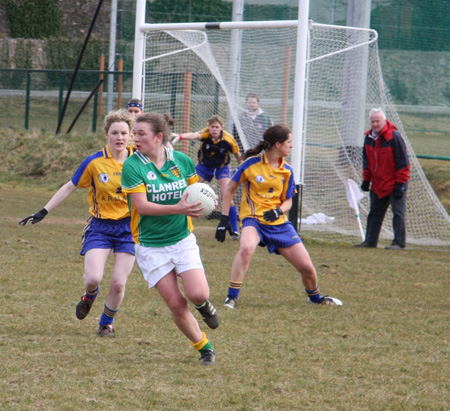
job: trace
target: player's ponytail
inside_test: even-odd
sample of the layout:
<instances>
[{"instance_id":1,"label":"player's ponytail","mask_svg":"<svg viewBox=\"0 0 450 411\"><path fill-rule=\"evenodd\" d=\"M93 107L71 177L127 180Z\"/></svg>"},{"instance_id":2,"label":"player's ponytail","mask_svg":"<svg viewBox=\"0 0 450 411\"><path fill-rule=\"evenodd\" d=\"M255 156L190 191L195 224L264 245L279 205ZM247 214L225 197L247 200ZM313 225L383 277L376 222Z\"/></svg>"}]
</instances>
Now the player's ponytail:
<instances>
[{"instance_id":1,"label":"player's ponytail","mask_svg":"<svg viewBox=\"0 0 450 411\"><path fill-rule=\"evenodd\" d=\"M265 150L267 145L265 141L261 141L253 148L245 151L242 157L242 160L246 160L248 158L256 155Z\"/></svg>"},{"instance_id":2,"label":"player's ponytail","mask_svg":"<svg viewBox=\"0 0 450 411\"><path fill-rule=\"evenodd\" d=\"M277 142L282 143L287 140L289 135L291 132L289 128L283 125L274 125L266 130L263 135L263 141L259 142L255 147L246 151L245 152L242 157L244 160L250 157L258 154L264 150L266 151L270 150L273 145Z\"/></svg>"}]
</instances>

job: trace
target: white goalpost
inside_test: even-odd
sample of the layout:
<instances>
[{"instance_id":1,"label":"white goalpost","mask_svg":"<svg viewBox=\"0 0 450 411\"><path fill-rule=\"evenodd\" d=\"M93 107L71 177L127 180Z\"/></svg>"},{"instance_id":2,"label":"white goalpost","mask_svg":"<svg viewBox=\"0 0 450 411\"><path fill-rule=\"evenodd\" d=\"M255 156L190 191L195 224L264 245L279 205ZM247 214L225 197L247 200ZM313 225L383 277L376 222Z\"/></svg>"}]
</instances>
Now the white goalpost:
<instances>
[{"instance_id":1,"label":"white goalpost","mask_svg":"<svg viewBox=\"0 0 450 411\"><path fill-rule=\"evenodd\" d=\"M378 53L376 32L368 29L318 24L307 20L301 25L308 8L299 8L299 20L288 21L154 24L145 24L145 0L137 0L133 88L132 96L143 99L145 111L169 112L175 120L174 132L179 133L204 129L208 117L218 114L235 127L231 131L238 137L244 149L253 148L261 139L261 134L250 131L241 122L247 94L254 93L259 96L261 107L275 123L286 124L293 132L294 146L289 163L294 167L296 184L303 186L301 233L311 238L342 241L359 241L361 237L361 223L365 227L369 203L367 194L359 201L358 218L347 200L346 184L349 179L360 182L362 174L362 153L363 135L361 113L365 116L364 122L369 129L367 114L372 107L382 107L391 121L396 124L406 142L411 162L411 178L408 193L407 227L409 244L442 246L450 246L450 218L433 191L420 166L383 80ZM196 161L199 142L182 141L175 148L186 152ZM391 216L387 214L379 241L387 243L392 237ZM236 50L231 41L239 37L238 76L231 57Z\"/></svg>"}]
</instances>

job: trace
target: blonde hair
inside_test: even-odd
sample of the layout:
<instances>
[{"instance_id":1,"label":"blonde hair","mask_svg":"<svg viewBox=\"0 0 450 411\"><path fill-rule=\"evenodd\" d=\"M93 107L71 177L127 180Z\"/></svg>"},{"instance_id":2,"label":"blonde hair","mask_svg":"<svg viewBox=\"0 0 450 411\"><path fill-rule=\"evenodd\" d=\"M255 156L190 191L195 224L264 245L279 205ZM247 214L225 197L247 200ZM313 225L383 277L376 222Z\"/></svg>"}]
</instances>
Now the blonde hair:
<instances>
[{"instance_id":1,"label":"blonde hair","mask_svg":"<svg viewBox=\"0 0 450 411\"><path fill-rule=\"evenodd\" d=\"M120 109L121 110L111 111L105 116L103 124L103 129L106 136L112 124L119 122L124 122L128 125L130 133L131 138L134 120L126 110Z\"/></svg>"},{"instance_id":2,"label":"blonde hair","mask_svg":"<svg viewBox=\"0 0 450 411\"><path fill-rule=\"evenodd\" d=\"M208 126L216 122L218 122L223 128L224 126L224 121L221 117L217 115L214 115L208 119L207 122Z\"/></svg>"}]
</instances>

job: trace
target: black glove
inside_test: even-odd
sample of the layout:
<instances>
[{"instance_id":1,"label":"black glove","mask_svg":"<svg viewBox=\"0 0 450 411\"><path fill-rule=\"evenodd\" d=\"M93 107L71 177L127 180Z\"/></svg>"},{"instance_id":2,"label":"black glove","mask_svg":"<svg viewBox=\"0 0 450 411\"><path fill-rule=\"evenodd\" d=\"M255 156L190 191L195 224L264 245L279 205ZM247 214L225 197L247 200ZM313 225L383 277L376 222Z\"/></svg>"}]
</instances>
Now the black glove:
<instances>
[{"instance_id":1,"label":"black glove","mask_svg":"<svg viewBox=\"0 0 450 411\"><path fill-rule=\"evenodd\" d=\"M361 187L362 191L368 192L369 191L370 181L368 180L363 180L363 181L360 187Z\"/></svg>"},{"instance_id":2,"label":"black glove","mask_svg":"<svg viewBox=\"0 0 450 411\"><path fill-rule=\"evenodd\" d=\"M38 212L27 217L18 223L21 225L25 226L31 220L33 225L34 224L37 223L44 219L44 218L48 213L48 211L44 208Z\"/></svg>"},{"instance_id":3,"label":"black glove","mask_svg":"<svg viewBox=\"0 0 450 411\"><path fill-rule=\"evenodd\" d=\"M395 198L399 199L402 198L403 195L405 191L405 185L397 182L394 187L394 194Z\"/></svg>"},{"instance_id":4,"label":"black glove","mask_svg":"<svg viewBox=\"0 0 450 411\"><path fill-rule=\"evenodd\" d=\"M216 240L220 242L224 242L226 237L226 232L227 230L231 236L233 233L231 226L229 222L229 217L225 215L221 215L220 222L217 227L215 236Z\"/></svg>"},{"instance_id":5,"label":"black glove","mask_svg":"<svg viewBox=\"0 0 450 411\"><path fill-rule=\"evenodd\" d=\"M278 206L274 209L264 212L263 215L264 220L271 222L273 222L277 220L283 213L282 209Z\"/></svg>"}]
</instances>

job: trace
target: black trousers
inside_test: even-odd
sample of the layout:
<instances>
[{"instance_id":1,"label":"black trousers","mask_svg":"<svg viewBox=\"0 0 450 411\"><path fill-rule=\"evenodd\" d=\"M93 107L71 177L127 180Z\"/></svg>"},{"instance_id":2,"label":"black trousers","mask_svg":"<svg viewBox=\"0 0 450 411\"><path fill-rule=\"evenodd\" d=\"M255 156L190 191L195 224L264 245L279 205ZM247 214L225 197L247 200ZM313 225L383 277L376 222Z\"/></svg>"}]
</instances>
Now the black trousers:
<instances>
[{"instance_id":1,"label":"black trousers","mask_svg":"<svg viewBox=\"0 0 450 411\"><path fill-rule=\"evenodd\" d=\"M378 197L374 192L370 191L370 210L367 219L366 237L365 241L370 244L377 245L381 228L387 210L390 204L393 215L393 226L394 238L391 245L397 245L402 247L406 247L406 191L401 198L396 198L393 193L391 195L381 198Z\"/></svg>"}]
</instances>

